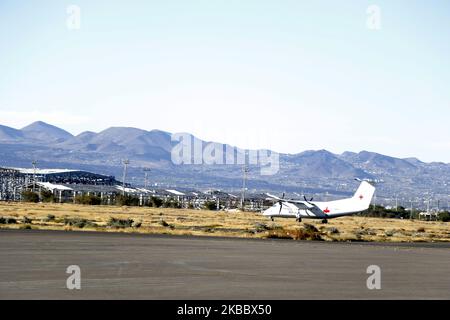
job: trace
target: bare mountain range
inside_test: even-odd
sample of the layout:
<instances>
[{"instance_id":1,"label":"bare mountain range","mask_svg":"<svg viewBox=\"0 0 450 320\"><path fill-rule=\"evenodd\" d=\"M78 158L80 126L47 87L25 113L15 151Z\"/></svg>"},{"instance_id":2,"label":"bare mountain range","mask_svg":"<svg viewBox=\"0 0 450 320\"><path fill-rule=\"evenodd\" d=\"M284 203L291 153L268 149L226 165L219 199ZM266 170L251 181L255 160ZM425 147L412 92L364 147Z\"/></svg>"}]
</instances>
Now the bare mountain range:
<instances>
[{"instance_id":1,"label":"bare mountain range","mask_svg":"<svg viewBox=\"0 0 450 320\"><path fill-rule=\"evenodd\" d=\"M147 131L142 129L123 127L112 127L98 133L87 131L75 136L61 128L39 121L20 129L0 125L0 166L30 167L33 160L38 160L38 166L42 168L78 168L116 176L120 179L122 171L121 159L130 159L129 181L136 185L144 183L142 168L151 168L151 182L165 186L195 188L214 188L238 191L242 184L241 165L174 165L171 160L171 150L176 143L171 141L171 133L158 130ZM312 150L294 154L280 154L280 170L276 175L262 176L256 166L250 167L248 186L251 191L286 191L292 193L297 193L340 195L349 193L355 186L354 177L371 178L381 181L378 186L378 196L405 199L425 199L429 197L438 198L448 202L450 193L450 164L436 162L426 163L414 158L399 159L373 152L363 151L358 153L350 152L335 154L325 150Z\"/></svg>"}]
</instances>

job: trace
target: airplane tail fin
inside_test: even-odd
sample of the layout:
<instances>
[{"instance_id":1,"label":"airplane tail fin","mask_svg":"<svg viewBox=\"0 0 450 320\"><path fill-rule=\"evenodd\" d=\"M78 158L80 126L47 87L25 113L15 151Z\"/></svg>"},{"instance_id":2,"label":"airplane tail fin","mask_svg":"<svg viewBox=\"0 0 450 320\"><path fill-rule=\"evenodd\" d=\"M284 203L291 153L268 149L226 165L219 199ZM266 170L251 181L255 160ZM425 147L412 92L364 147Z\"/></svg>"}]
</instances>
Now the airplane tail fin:
<instances>
[{"instance_id":1,"label":"airplane tail fin","mask_svg":"<svg viewBox=\"0 0 450 320\"><path fill-rule=\"evenodd\" d=\"M370 183L366 181L362 181L359 187L355 193L352 199L356 202L357 202L359 207L361 207L362 211L367 209L369 207L375 192L375 187Z\"/></svg>"}]
</instances>

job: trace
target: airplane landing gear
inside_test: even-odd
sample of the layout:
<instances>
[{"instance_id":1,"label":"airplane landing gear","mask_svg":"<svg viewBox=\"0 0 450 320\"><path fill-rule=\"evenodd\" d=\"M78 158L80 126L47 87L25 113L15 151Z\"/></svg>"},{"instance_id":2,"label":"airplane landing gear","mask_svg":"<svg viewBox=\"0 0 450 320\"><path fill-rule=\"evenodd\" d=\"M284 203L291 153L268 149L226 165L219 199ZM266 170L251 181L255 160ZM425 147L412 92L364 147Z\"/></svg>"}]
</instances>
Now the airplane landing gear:
<instances>
[{"instance_id":1,"label":"airplane landing gear","mask_svg":"<svg viewBox=\"0 0 450 320\"><path fill-rule=\"evenodd\" d=\"M302 221L301 217L296 218L296 221L300 223L301 221L302 223Z\"/></svg>"},{"instance_id":2,"label":"airplane landing gear","mask_svg":"<svg viewBox=\"0 0 450 320\"><path fill-rule=\"evenodd\" d=\"M328 220L327 219L323 219L322 222L324 224L328 223Z\"/></svg>"},{"instance_id":3,"label":"airplane landing gear","mask_svg":"<svg viewBox=\"0 0 450 320\"><path fill-rule=\"evenodd\" d=\"M274 219L275 218L271 217L271 221L274 221Z\"/></svg>"}]
</instances>

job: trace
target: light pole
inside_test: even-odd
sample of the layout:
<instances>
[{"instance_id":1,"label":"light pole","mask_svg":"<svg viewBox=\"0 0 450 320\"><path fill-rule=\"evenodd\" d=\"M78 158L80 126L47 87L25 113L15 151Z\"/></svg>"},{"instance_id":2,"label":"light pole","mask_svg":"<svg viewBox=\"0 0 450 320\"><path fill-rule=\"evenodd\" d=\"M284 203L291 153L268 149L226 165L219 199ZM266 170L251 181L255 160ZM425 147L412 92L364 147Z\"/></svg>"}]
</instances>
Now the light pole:
<instances>
[{"instance_id":1,"label":"light pole","mask_svg":"<svg viewBox=\"0 0 450 320\"><path fill-rule=\"evenodd\" d=\"M123 160L124 167L123 176L123 191L122 195L125 196L125 187L126 183L125 183L127 171L127 166L128 166L130 162L128 159L124 159L126 160Z\"/></svg>"},{"instance_id":2,"label":"light pole","mask_svg":"<svg viewBox=\"0 0 450 320\"><path fill-rule=\"evenodd\" d=\"M241 204L241 209L244 210L245 195L246 183L247 175L249 171L249 168L245 165L244 164L242 168L243 174L243 185L242 189Z\"/></svg>"},{"instance_id":3,"label":"light pole","mask_svg":"<svg viewBox=\"0 0 450 320\"><path fill-rule=\"evenodd\" d=\"M376 201L377 203L376 194L376 190L374 191L373 202L373 208L375 212L376 206Z\"/></svg>"},{"instance_id":4,"label":"light pole","mask_svg":"<svg viewBox=\"0 0 450 320\"><path fill-rule=\"evenodd\" d=\"M33 171L33 192L35 192L36 175L36 169L37 161L35 160L32 161Z\"/></svg>"}]
</instances>

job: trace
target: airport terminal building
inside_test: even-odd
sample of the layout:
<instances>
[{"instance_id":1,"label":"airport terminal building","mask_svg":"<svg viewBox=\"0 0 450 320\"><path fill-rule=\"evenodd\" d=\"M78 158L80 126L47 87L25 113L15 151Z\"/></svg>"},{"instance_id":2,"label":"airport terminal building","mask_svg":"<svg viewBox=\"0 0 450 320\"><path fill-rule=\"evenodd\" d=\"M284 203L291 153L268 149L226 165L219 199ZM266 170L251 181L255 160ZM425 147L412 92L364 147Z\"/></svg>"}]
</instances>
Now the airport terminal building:
<instances>
[{"instance_id":1,"label":"airport terminal building","mask_svg":"<svg viewBox=\"0 0 450 320\"><path fill-rule=\"evenodd\" d=\"M4 167L0 167L0 200L19 201L24 190L32 190L39 191L43 189L53 192L55 197L60 201L66 200L75 196L79 192L111 192L114 187L122 183L117 181L114 176L108 176L81 170L61 169L31 169Z\"/></svg>"},{"instance_id":2,"label":"airport terminal building","mask_svg":"<svg viewBox=\"0 0 450 320\"><path fill-rule=\"evenodd\" d=\"M55 202L75 202L76 198L85 195L98 196L103 204L114 204L117 196L125 193L139 199L139 205L147 205L153 196L165 200L176 200L182 207L191 208L202 208L206 202L211 201L217 202L217 208L235 208L239 206L241 196L215 190L204 191L177 189L170 188L166 189L158 189L138 187L133 187L129 184L125 184L125 191L123 182L116 180L114 176L104 175L83 170L65 169L45 169L0 167L0 201L22 201L24 191L34 191L39 194L44 190L52 193ZM263 198L251 198L249 194L247 205L250 210L259 208L264 200Z\"/></svg>"}]
</instances>

